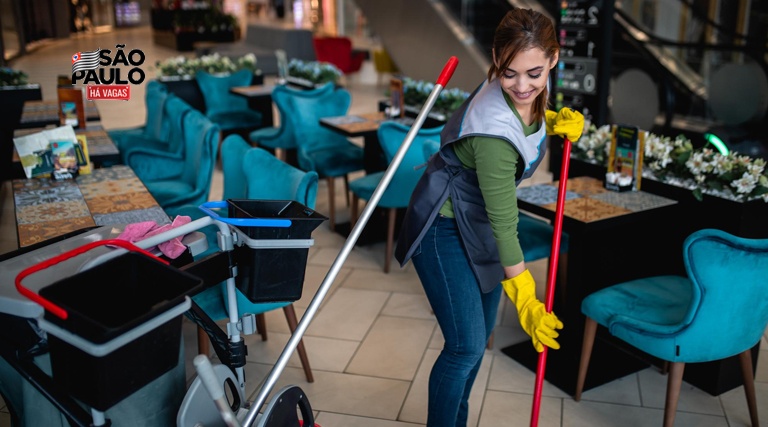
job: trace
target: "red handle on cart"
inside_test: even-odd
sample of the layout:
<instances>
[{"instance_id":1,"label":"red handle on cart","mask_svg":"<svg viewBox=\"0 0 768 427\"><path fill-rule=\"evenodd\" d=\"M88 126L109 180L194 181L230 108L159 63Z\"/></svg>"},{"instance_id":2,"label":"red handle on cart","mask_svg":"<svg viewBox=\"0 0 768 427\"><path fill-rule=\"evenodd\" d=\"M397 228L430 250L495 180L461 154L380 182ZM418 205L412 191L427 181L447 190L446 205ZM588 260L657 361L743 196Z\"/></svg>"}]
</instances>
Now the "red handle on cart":
<instances>
[{"instance_id":1,"label":"red handle on cart","mask_svg":"<svg viewBox=\"0 0 768 427\"><path fill-rule=\"evenodd\" d=\"M65 321L68 317L68 312L62 308L25 287L21 283L25 277L88 251L96 247L106 245L117 246L146 255L168 266L169 262L156 256L153 254L125 240L115 239L107 239L89 243L54 257L25 269L18 274L15 280L15 285L17 290L20 294L37 303L50 312Z\"/></svg>"},{"instance_id":2,"label":"red handle on cart","mask_svg":"<svg viewBox=\"0 0 768 427\"><path fill-rule=\"evenodd\" d=\"M554 222L553 241L551 248L550 261L548 272L545 302L545 307L547 312L552 312L554 300L554 295L556 274L558 266L564 211L566 187L570 160L571 146L571 141L565 137L564 142L563 153L557 197L555 218ZM546 362L548 347L544 346L543 352L539 353L536 374L536 379L534 391L530 427L537 427L538 423L541 399L546 366Z\"/></svg>"},{"instance_id":3,"label":"red handle on cart","mask_svg":"<svg viewBox=\"0 0 768 427\"><path fill-rule=\"evenodd\" d=\"M440 85L445 87L447 83L451 78L459 62L457 57L451 56L444 67L437 80L436 79L436 84Z\"/></svg>"}]
</instances>

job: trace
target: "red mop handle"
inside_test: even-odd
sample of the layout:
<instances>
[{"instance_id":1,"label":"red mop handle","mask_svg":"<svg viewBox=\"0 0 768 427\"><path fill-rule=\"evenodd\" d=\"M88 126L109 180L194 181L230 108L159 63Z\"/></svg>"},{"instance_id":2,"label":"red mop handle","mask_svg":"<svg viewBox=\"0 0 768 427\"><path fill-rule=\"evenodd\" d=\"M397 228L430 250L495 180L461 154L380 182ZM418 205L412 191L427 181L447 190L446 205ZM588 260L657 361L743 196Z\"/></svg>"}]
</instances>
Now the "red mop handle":
<instances>
[{"instance_id":1,"label":"red mop handle","mask_svg":"<svg viewBox=\"0 0 768 427\"><path fill-rule=\"evenodd\" d=\"M562 226L564 211L566 188L567 183L571 149L571 143L567 137L564 141L562 162L558 189L554 227L547 281L545 304L546 311L551 312L553 307L554 299L554 294L561 242ZM545 345L542 352L539 354L536 373L536 378L530 426L534 427L538 426L539 415L548 347Z\"/></svg>"},{"instance_id":2,"label":"red mop handle","mask_svg":"<svg viewBox=\"0 0 768 427\"><path fill-rule=\"evenodd\" d=\"M119 246L125 249L141 253L167 265L170 263L160 258L149 252L136 246L128 241L119 239L105 239L107 240L94 241L71 250L29 267L21 271L15 278L15 285L17 290L20 294L37 303L50 312L65 321L68 317L68 312L54 303L23 286L21 282L25 277L88 251L93 248L106 245L115 246Z\"/></svg>"}]
</instances>

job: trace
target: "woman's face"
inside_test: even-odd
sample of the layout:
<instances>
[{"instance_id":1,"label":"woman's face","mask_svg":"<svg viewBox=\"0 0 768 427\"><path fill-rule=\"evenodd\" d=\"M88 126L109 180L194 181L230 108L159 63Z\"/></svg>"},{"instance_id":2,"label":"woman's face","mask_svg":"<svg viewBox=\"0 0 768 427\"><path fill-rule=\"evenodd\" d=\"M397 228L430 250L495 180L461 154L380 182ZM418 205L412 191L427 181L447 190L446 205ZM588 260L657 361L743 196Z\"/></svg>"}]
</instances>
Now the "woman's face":
<instances>
[{"instance_id":1,"label":"woman's face","mask_svg":"<svg viewBox=\"0 0 768 427\"><path fill-rule=\"evenodd\" d=\"M557 54L551 59L546 58L544 51L538 48L532 48L517 54L507 68L502 70L501 87L509 96L520 114L529 111L535 99L546 87L550 70L557 64Z\"/></svg>"}]
</instances>

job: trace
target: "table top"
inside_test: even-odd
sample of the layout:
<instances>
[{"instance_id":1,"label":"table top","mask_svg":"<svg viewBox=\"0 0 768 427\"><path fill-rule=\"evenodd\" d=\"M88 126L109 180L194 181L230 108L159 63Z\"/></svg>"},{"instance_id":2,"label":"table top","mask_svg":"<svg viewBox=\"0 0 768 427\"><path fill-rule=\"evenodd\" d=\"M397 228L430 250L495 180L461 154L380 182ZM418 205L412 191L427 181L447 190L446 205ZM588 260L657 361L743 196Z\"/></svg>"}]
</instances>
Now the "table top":
<instances>
[{"instance_id":1,"label":"table top","mask_svg":"<svg viewBox=\"0 0 768 427\"><path fill-rule=\"evenodd\" d=\"M117 165L111 167L95 169L91 174L78 176L75 180L54 181L47 178L17 179L12 181L19 246L23 247L31 245L81 229L94 226L117 225L153 220L160 224L169 224L171 221L130 167L123 165Z\"/></svg>"},{"instance_id":2,"label":"table top","mask_svg":"<svg viewBox=\"0 0 768 427\"><path fill-rule=\"evenodd\" d=\"M324 126L340 132L349 137L364 136L371 133L375 133L378 129L381 123L387 120L394 120L386 117L384 112L377 112L373 113L369 113L329 117L320 118L320 124ZM396 119L404 124L409 125L413 123L414 119L410 118L403 118L401 119Z\"/></svg>"},{"instance_id":3,"label":"table top","mask_svg":"<svg viewBox=\"0 0 768 427\"><path fill-rule=\"evenodd\" d=\"M656 195L640 191L617 192L605 189L602 181L591 177L577 177L567 179L564 213L565 217L585 223L592 223L633 213L646 211L677 204L677 201ZM517 195L523 209L526 204L539 207L555 213L559 181L552 184L542 184L518 188Z\"/></svg>"},{"instance_id":4,"label":"table top","mask_svg":"<svg viewBox=\"0 0 768 427\"><path fill-rule=\"evenodd\" d=\"M230 93L243 96L249 98L253 97L270 96L275 86L273 85L251 85L249 86L242 86L234 87L230 88Z\"/></svg>"},{"instance_id":5,"label":"table top","mask_svg":"<svg viewBox=\"0 0 768 427\"><path fill-rule=\"evenodd\" d=\"M59 107L56 100L38 100L34 101L25 101L20 120L20 125L38 124L42 126L49 124L56 124L60 123L59 111ZM92 101L84 101L86 121L100 121L100 115L95 103Z\"/></svg>"}]
</instances>

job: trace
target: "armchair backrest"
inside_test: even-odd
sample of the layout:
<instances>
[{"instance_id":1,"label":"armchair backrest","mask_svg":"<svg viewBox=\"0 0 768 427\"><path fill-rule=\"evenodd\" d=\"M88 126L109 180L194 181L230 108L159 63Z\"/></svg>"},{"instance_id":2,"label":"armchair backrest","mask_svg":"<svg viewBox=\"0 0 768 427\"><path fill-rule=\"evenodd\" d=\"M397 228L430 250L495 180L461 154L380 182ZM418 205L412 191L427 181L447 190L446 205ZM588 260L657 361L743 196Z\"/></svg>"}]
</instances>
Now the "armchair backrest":
<instances>
[{"instance_id":1,"label":"armchair backrest","mask_svg":"<svg viewBox=\"0 0 768 427\"><path fill-rule=\"evenodd\" d=\"M683 255L687 273L692 285L691 303L682 324L686 325L676 339L677 345L684 349L686 354L697 355L701 361L717 360L743 352L758 343L768 324L768 246L768 239L745 239L716 229L704 229L693 233L686 240L683 246Z\"/></svg>"},{"instance_id":2,"label":"armchair backrest","mask_svg":"<svg viewBox=\"0 0 768 427\"><path fill-rule=\"evenodd\" d=\"M406 204L417 183L426 167L418 167L424 165L424 147L427 141L440 141L440 133L443 126L419 130L396 171L381 201L382 206L392 206ZM410 130L410 127L395 121L384 121L380 126L377 132L379 141L388 163L391 163ZM396 196L398 201L393 200Z\"/></svg>"},{"instance_id":3,"label":"armchair backrest","mask_svg":"<svg viewBox=\"0 0 768 427\"><path fill-rule=\"evenodd\" d=\"M151 139L167 141L167 135L164 135L163 122L164 118L163 113L165 106L165 102L168 97L168 92L166 86L156 80L150 80L145 89L145 99L146 115L144 131L144 136Z\"/></svg>"},{"instance_id":4,"label":"armchair backrest","mask_svg":"<svg viewBox=\"0 0 768 427\"><path fill-rule=\"evenodd\" d=\"M294 200L314 210L318 183L318 176L316 172L305 172L282 161L266 150L248 145L241 136L234 134L225 138L222 144L221 153L224 184L224 199L237 199Z\"/></svg>"},{"instance_id":5,"label":"armchair backrest","mask_svg":"<svg viewBox=\"0 0 768 427\"><path fill-rule=\"evenodd\" d=\"M277 102L283 103L286 112L285 117L281 116L281 121L285 120L299 149L311 149L318 146L330 146L340 144L347 144L346 138L342 135L325 128L319 124L319 118L346 115L351 104L351 95L347 89L335 87L332 82L327 84L319 88L311 90L303 90L295 89L285 86L278 86L273 91L273 99Z\"/></svg>"},{"instance_id":6,"label":"armchair backrest","mask_svg":"<svg viewBox=\"0 0 768 427\"><path fill-rule=\"evenodd\" d=\"M243 167L243 160L247 151L252 148L239 134L232 134L224 138L221 147L221 156L223 180L223 196L224 200L231 199L241 199L246 198L247 192L247 185L245 173Z\"/></svg>"},{"instance_id":7,"label":"armchair backrest","mask_svg":"<svg viewBox=\"0 0 768 427\"><path fill-rule=\"evenodd\" d=\"M256 147L246 151L243 163L243 167L247 180L247 199L283 200L294 200L312 209L315 208L318 180L318 174L312 171L306 172L296 168L282 161L266 150Z\"/></svg>"},{"instance_id":8,"label":"armchair backrest","mask_svg":"<svg viewBox=\"0 0 768 427\"><path fill-rule=\"evenodd\" d=\"M318 61L330 63L334 65L345 74L353 73L359 70L362 64L364 54L358 55L353 54L353 46L350 38L342 36L319 36L313 38L313 44Z\"/></svg>"},{"instance_id":9,"label":"armchair backrest","mask_svg":"<svg viewBox=\"0 0 768 427\"><path fill-rule=\"evenodd\" d=\"M220 128L212 122L202 113L196 110L191 110L185 115L183 128L184 136L185 164L180 180L189 183L194 189L194 200L186 203L199 205L207 201L210 191L210 187L214 169L220 137Z\"/></svg>"},{"instance_id":10,"label":"armchair backrest","mask_svg":"<svg viewBox=\"0 0 768 427\"><path fill-rule=\"evenodd\" d=\"M161 141L165 141L168 145L168 152L173 153L183 153L185 144L183 142L185 137L184 128L184 121L187 113L196 110L182 99L169 92L162 108L163 109L161 131Z\"/></svg>"},{"instance_id":11,"label":"armchair backrest","mask_svg":"<svg viewBox=\"0 0 768 427\"><path fill-rule=\"evenodd\" d=\"M291 99L301 90L292 88L286 85L279 85L274 88L271 95L280 117L280 130L281 146L286 147L297 147L295 124L296 120L292 118L294 111L292 111ZM319 96L334 89L333 84L327 84L320 87L306 92L305 96Z\"/></svg>"}]
</instances>

